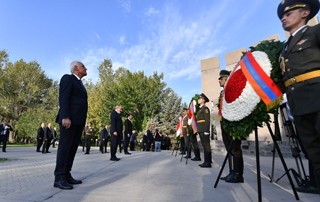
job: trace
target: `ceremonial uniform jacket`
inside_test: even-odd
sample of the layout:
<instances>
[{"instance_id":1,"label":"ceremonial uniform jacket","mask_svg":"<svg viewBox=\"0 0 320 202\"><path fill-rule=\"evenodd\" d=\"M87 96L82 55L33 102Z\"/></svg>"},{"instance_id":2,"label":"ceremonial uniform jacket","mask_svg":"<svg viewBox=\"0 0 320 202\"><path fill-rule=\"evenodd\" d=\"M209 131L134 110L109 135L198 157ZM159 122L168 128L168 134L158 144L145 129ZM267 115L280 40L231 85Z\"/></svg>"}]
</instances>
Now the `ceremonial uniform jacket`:
<instances>
[{"instance_id":1,"label":"ceremonial uniform jacket","mask_svg":"<svg viewBox=\"0 0 320 202\"><path fill-rule=\"evenodd\" d=\"M282 67L283 75L283 80L284 82L294 77L311 71L320 70L320 24L312 27L306 26L297 32L293 37L286 51L286 45L281 54L282 60L285 67ZM306 80L286 87L286 91L289 105L293 116L297 116L315 112L320 111L320 104L318 97L320 93L320 76L312 79Z\"/></svg>"},{"instance_id":2,"label":"ceremonial uniform jacket","mask_svg":"<svg viewBox=\"0 0 320 202\"><path fill-rule=\"evenodd\" d=\"M196 117L197 127L197 132L210 132L210 112L208 107L204 105L198 110Z\"/></svg>"},{"instance_id":3,"label":"ceremonial uniform jacket","mask_svg":"<svg viewBox=\"0 0 320 202\"><path fill-rule=\"evenodd\" d=\"M85 129L86 135L93 135L94 131L94 130L91 126L90 129L87 125Z\"/></svg>"},{"instance_id":4,"label":"ceremonial uniform jacket","mask_svg":"<svg viewBox=\"0 0 320 202\"><path fill-rule=\"evenodd\" d=\"M188 120L188 116L187 115L183 118L183 122L182 129L183 136L187 136L188 135L187 132L188 134L187 130Z\"/></svg>"}]
</instances>

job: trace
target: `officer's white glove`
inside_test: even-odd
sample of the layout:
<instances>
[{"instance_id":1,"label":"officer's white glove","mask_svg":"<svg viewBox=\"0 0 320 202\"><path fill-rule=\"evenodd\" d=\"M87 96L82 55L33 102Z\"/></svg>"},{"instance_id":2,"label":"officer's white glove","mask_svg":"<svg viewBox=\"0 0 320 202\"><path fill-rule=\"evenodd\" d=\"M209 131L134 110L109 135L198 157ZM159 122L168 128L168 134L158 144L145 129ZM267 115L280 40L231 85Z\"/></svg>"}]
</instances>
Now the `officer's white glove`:
<instances>
[{"instance_id":1,"label":"officer's white glove","mask_svg":"<svg viewBox=\"0 0 320 202\"><path fill-rule=\"evenodd\" d=\"M190 119L188 119L188 125L191 125L192 120Z\"/></svg>"},{"instance_id":2,"label":"officer's white glove","mask_svg":"<svg viewBox=\"0 0 320 202\"><path fill-rule=\"evenodd\" d=\"M210 135L210 133L208 132L204 132L204 135Z\"/></svg>"}]
</instances>

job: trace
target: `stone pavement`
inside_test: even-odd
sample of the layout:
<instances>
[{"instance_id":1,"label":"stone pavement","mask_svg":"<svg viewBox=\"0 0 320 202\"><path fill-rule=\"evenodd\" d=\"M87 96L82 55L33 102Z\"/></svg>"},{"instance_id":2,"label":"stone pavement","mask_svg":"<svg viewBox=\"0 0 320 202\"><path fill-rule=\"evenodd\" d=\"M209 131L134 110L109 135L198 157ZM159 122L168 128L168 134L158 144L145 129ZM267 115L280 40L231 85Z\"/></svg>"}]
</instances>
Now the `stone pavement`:
<instances>
[{"instance_id":1,"label":"stone pavement","mask_svg":"<svg viewBox=\"0 0 320 202\"><path fill-rule=\"evenodd\" d=\"M104 154L99 153L98 148L94 147L89 155L84 155L80 146L74 164L72 173L75 179L83 179L83 184L74 186L74 190L62 190L53 187L55 162L57 148L49 148L52 153L44 154L35 152L36 147L7 147L7 153L0 152L0 158L8 158L13 160L0 163L0 202L43 201L47 202L60 201L76 202L81 201L135 201L139 202L176 201L181 201L252 202L258 201L255 157L250 155L244 155L245 166L244 183L240 184L232 184L220 181L216 190L214 186L217 176L224 158L222 154L213 154L213 168L199 168L199 162L188 161L187 166L184 160L180 163L180 156L174 157L171 151L163 151L159 153L134 151L131 156L116 153L121 160L117 162L109 161L110 153ZM271 174L272 157L260 157L262 177L262 197L264 202L273 201L296 201L286 176L276 184L269 182L268 174ZM320 201L320 195L299 193L300 201ZM279 178L284 172L280 159L276 157L275 179ZM289 168L297 168L293 158L285 158ZM227 173L226 168L223 175Z\"/></svg>"}]
</instances>

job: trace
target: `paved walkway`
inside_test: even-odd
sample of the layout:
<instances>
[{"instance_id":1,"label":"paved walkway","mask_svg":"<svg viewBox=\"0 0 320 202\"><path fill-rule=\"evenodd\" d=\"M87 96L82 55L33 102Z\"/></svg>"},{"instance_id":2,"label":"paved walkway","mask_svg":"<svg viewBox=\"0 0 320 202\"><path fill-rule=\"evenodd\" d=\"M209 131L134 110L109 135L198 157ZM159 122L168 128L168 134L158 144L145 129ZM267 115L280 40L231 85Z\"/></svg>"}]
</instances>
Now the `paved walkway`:
<instances>
[{"instance_id":1,"label":"paved walkway","mask_svg":"<svg viewBox=\"0 0 320 202\"><path fill-rule=\"evenodd\" d=\"M83 184L74 186L74 190L62 190L53 187L55 162L57 148L50 148L51 154L35 153L35 147L7 147L7 153L0 152L0 158L8 158L13 160L0 163L0 202L42 201L48 202L57 201L66 201L70 202L87 201L135 201L139 202L176 201L194 201L253 202L258 201L256 178L256 165L254 156L244 156L245 165L244 184L232 184L220 181L217 188L213 188L224 156L219 154L213 154L214 163L212 168L207 169L198 167L199 162L188 161L188 165L180 161L180 156L174 157L170 151L163 151L159 153L134 151L131 156L120 154L116 155L122 159L118 162L109 161L110 153L104 154L99 153L98 148L93 148L90 155L83 155L82 148L78 149L72 172L74 178L83 180ZM263 202L274 201L296 201L286 176L276 184L270 183L267 176L271 173L272 157L261 157L262 187ZM299 193L300 201L320 201L320 195ZM280 177L284 171L278 157L276 163L275 178ZM285 158L289 168L295 168L295 162L293 158ZM224 175L228 172L226 168Z\"/></svg>"}]
</instances>

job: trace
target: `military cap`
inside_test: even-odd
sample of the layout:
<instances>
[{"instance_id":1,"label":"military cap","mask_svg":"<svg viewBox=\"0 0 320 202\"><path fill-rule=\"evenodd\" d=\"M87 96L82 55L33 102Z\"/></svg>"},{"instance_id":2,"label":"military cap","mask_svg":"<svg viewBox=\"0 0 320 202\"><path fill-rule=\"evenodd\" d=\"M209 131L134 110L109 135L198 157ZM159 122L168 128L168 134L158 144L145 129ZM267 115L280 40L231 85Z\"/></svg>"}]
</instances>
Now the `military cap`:
<instances>
[{"instance_id":1,"label":"military cap","mask_svg":"<svg viewBox=\"0 0 320 202\"><path fill-rule=\"evenodd\" d=\"M206 95L202 93L200 96L200 98L202 98L206 101L204 102L209 102L209 100Z\"/></svg>"},{"instance_id":2,"label":"military cap","mask_svg":"<svg viewBox=\"0 0 320 202\"><path fill-rule=\"evenodd\" d=\"M279 17L281 21L282 15L291 10L302 8L304 8L308 5L310 8L310 13L307 20L309 20L315 16L318 13L320 5L319 0L281 0L283 1L279 4L277 14L278 12L278 17Z\"/></svg>"},{"instance_id":3,"label":"military cap","mask_svg":"<svg viewBox=\"0 0 320 202\"><path fill-rule=\"evenodd\" d=\"M220 74L219 80L224 77L228 77L230 74L230 72L226 70L222 70L221 69Z\"/></svg>"},{"instance_id":4,"label":"military cap","mask_svg":"<svg viewBox=\"0 0 320 202\"><path fill-rule=\"evenodd\" d=\"M183 108L183 111L188 111L188 109L187 108Z\"/></svg>"}]
</instances>

